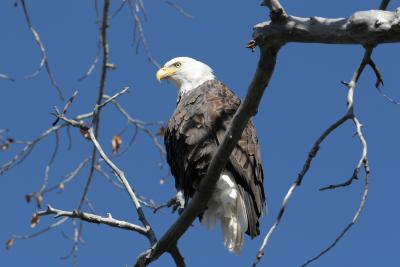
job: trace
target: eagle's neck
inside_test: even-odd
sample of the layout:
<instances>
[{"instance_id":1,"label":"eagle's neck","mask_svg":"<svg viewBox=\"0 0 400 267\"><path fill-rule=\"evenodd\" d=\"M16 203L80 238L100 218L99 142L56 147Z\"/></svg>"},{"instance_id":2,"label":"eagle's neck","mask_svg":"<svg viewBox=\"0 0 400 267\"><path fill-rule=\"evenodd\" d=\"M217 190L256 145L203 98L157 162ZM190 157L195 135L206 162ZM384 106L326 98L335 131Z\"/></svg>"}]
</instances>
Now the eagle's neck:
<instances>
[{"instance_id":1,"label":"eagle's neck","mask_svg":"<svg viewBox=\"0 0 400 267\"><path fill-rule=\"evenodd\" d=\"M196 79L186 80L181 80L180 83L176 83L176 84L178 91L178 101L184 95L199 87L199 86L207 81L216 79L215 78L215 76L211 73L209 73L209 74L201 76Z\"/></svg>"}]
</instances>

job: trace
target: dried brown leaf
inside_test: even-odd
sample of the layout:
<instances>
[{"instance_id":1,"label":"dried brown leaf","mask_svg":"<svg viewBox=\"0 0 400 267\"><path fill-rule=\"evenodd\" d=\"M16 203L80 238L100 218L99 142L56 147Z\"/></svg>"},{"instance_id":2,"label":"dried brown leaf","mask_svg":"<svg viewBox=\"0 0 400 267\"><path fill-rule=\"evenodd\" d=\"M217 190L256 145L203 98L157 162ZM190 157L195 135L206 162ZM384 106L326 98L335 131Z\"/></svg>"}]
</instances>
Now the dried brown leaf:
<instances>
[{"instance_id":1,"label":"dried brown leaf","mask_svg":"<svg viewBox=\"0 0 400 267\"><path fill-rule=\"evenodd\" d=\"M39 222L40 217L39 216L37 213L35 213L32 215L31 222L31 226L30 224L31 228L32 228L36 227Z\"/></svg>"},{"instance_id":2,"label":"dried brown leaf","mask_svg":"<svg viewBox=\"0 0 400 267\"><path fill-rule=\"evenodd\" d=\"M158 136L164 137L165 135L166 130L165 127L160 127L158 132L157 133Z\"/></svg>"},{"instance_id":3,"label":"dried brown leaf","mask_svg":"<svg viewBox=\"0 0 400 267\"><path fill-rule=\"evenodd\" d=\"M12 247L14 243L16 238L14 237L10 238L10 239L6 241L6 248L7 250L11 248Z\"/></svg>"},{"instance_id":4,"label":"dried brown leaf","mask_svg":"<svg viewBox=\"0 0 400 267\"><path fill-rule=\"evenodd\" d=\"M112 151L114 154L118 153L119 150L122 143L122 138L118 135L114 135L112 138Z\"/></svg>"}]
</instances>

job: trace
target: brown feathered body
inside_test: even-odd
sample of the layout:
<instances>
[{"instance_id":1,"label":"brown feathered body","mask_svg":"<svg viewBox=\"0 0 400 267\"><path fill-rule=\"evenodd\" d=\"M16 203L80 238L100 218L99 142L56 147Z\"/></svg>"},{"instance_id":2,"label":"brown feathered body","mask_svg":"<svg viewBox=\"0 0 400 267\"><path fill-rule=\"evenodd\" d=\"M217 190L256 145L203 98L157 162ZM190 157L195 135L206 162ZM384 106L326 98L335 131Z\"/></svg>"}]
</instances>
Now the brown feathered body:
<instances>
[{"instance_id":1,"label":"brown feathered body","mask_svg":"<svg viewBox=\"0 0 400 267\"><path fill-rule=\"evenodd\" d=\"M167 154L167 160L171 168L171 172L175 178L176 189L183 191L186 201L195 194L201 180L205 175L213 155L222 141L232 118L240 104L240 99L222 83L216 80L211 80L205 82L195 89L181 96L174 112L168 124L165 135L165 142ZM252 237L259 235L259 219L265 207L265 197L263 185L263 170L261 162L258 140L255 128L250 120L241 137L230 156L224 171L232 176L240 194L243 200L248 223L246 233Z\"/></svg>"}]
</instances>

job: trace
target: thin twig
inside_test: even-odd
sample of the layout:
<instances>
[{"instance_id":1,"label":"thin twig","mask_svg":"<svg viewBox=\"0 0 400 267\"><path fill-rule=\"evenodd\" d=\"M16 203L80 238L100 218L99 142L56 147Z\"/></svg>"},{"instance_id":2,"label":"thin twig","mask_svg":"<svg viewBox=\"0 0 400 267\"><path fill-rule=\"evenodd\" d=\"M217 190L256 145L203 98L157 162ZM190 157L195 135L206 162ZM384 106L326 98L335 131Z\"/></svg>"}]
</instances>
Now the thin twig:
<instances>
[{"instance_id":1,"label":"thin twig","mask_svg":"<svg viewBox=\"0 0 400 267\"><path fill-rule=\"evenodd\" d=\"M149 136L150 136L153 141L153 142L159 150L162 155L166 153L164 146L160 144L160 143L156 134L152 133L147 127L144 126L149 125L147 122L147 124L139 120L133 118L118 102L114 101L112 101L112 102L118 111L126 118L128 122L132 124L136 127L143 131ZM165 123L161 122L156 122L153 124L158 125L162 125ZM106 99L110 99L110 97L106 95L104 96Z\"/></svg>"},{"instance_id":2,"label":"thin twig","mask_svg":"<svg viewBox=\"0 0 400 267\"><path fill-rule=\"evenodd\" d=\"M99 173L104 177L105 177L107 181L111 183L111 184L119 189L124 189L123 185L122 184L119 180L115 180L106 172L102 169L100 164L97 164L95 168L95 170Z\"/></svg>"},{"instance_id":3,"label":"thin twig","mask_svg":"<svg viewBox=\"0 0 400 267\"><path fill-rule=\"evenodd\" d=\"M362 164L364 166L365 178L364 189L360 204L352 220L342 231L330 245L316 256L308 260L301 266L304 267L313 262L317 260L336 246L336 245L353 225L355 224L364 208L367 199L369 187L368 188L369 182L369 175L370 173L368 160L367 155L367 143L365 138L362 132L362 126L356 117L352 118L354 123L357 130L357 135L362 145L362 154L359 162L356 168L360 168Z\"/></svg>"},{"instance_id":4,"label":"thin twig","mask_svg":"<svg viewBox=\"0 0 400 267\"><path fill-rule=\"evenodd\" d=\"M40 64L37 70L33 73L25 77L25 79L29 79L33 78L38 75L43 68L44 67L45 68L51 83L56 90L62 102L64 99L64 97L61 89L58 85L52 73L49 65L47 56L45 48L42 42L38 33L33 26L26 6L25 0L20 0L28 27L34 37L35 42L36 42L39 47L42 56Z\"/></svg>"},{"instance_id":5,"label":"thin twig","mask_svg":"<svg viewBox=\"0 0 400 267\"><path fill-rule=\"evenodd\" d=\"M398 101L385 94L382 90L380 86L381 85L383 86L384 84L382 76L378 68L372 59L371 59L369 63L370 66L374 72L376 77L376 82L375 87L381 96L383 97L390 102L397 105L400 105L400 101Z\"/></svg>"},{"instance_id":6,"label":"thin twig","mask_svg":"<svg viewBox=\"0 0 400 267\"><path fill-rule=\"evenodd\" d=\"M55 133L54 131L55 137L55 141L54 150L45 168L45 172L44 179L43 183L38 193L39 194L41 195L44 190L45 190L48 183L49 174L50 168L54 161L58 151L59 145L59 134L57 130Z\"/></svg>"},{"instance_id":7,"label":"thin twig","mask_svg":"<svg viewBox=\"0 0 400 267\"><path fill-rule=\"evenodd\" d=\"M186 11L180 6L172 1L168 0L161 0L165 3L177 10L178 12L179 13L185 17L189 19L193 19L193 16Z\"/></svg>"},{"instance_id":8,"label":"thin twig","mask_svg":"<svg viewBox=\"0 0 400 267\"><path fill-rule=\"evenodd\" d=\"M65 105L62 112L63 114L67 114L66 113L71 105L73 101L76 97L78 93L77 89L68 100ZM57 117L55 121L54 121L52 125L53 125L53 126L57 124L59 120Z\"/></svg>"},{"instance_id":9,"label":"thin twig","mask_svg":"<svg viewBox=\"0 0 400 267\"><path fill-rule=\"evenodd\" d=\"M160 65L154 58L151 54L150 51L144 32L143 26L141 21L137 13L136 9L131 2L131 0L126 0L128 1L129 9L134 20L134 32L138 32L140 36L139 40L143 47L145 51L146 55L148 59L152 64L158 68L162 67ZM135 36L133 39L133 46L135 43Z\"/></svg>"},{"instance_id":10,"label":"thin twig","mask_svg":"<svg viewBox=\"0 0 400 267\"><path fill-rule=\"evenodd\" d=\"M67 217L65 217L44 228L43 229L28 235L17 235L13 234L9 240L7 242L7 249L10 249L13 244L14 244L15 240L21 239L19 240L25 240L37 237L51 230L56 228L66 222L69 218Z\"/></svg>"},{"instance_id":11,"label":"thin twig","mask_svg":"<svg viewBox=\"0 0 400 267\"><path fill-rule=\"evenodd\" d=\"M311 166L311 164L318 152L321 144L333 131L346 122L350 118L347 114L342 117L327 128L317 140L312 147L308 154L308 156L304 164L301 172L299 173L297 178L291 186L287 192L282 202L280 210L276 219L274 223L270 228L262 243L261 247L258 251L256 258L252 266L256 266L264 255L264 251L272 234L276 228L279 224L286 210L286 207L290 198L291 198L296 188L301 185L301 183L305 175L308 171Z\"/></svg>"},{"instance_id":12,"label":"thin twig","mask_svg":"<svg viewBox=\"0 0 400 267\"><path fill-rule=\"evenodd\" d=\"M0 80L4 80L15 81L15 79L5 74L1 73L0 74Z\"/></svg>"},{"instance_id":13,"label":"thin twig","mask_svg":"<svg viewBox=\"0 0 400 267\"><path fill-rule=\"evenodd\" d=\"M97 43L97 48L95 57L92 64L91 65L88 69L85 74L78 79L79 82L83 81L85 79L90 76L96 67L99 60L101 48L101 39L99 36L99 39Z\"/></svg>"},{"instance_id":14,"label":"thin twig","mask_svg":"<svg viewBox=\"0 0 400 267\"><path fill-rule=\"evenodd\" d=\"M74 170L66 175L65 175L63 180L57 184L51 187L47 188L43 191L43 193L47 193L53 191L57 189L63 189L65 185L71 181L78 176L78 175L86 165L89 161L91 158L92 157L88 157L79 163L79 164Z\"/></svg>"},{"instance_id":15,"label":"thin twig","mask_svg":"<svg viewBox=\"0 0 400 267\"><path fill-rule=\"evenodd\" d=\"M36 145L38 143L52 133L58 131L62 128L66 126L68 124L62 124L60 125L55 125L48 129L39 136L34 140L32 141L26 142L26 146L17 154L9 161L1 166L0 169L0 176L11 169L15 166L23 162L26 158L32 151Z\"/></svg>"},{"instance_id":16,"label":"thin twig","mask_svg":"<svg viewBox=\"0 0 400 267\"><path fill-rule=\"evenodd\" d=\"M129 88L130 87L124 87L122 90L111 97L107 97L107 100L102 103L98 105L97 105L95 109L99 109L103 107L112 101L114 101L116 98L125 93L128 92Z\"/></svg>"},{"instance_id":17,"label":"thin twig","mask_svg":"<svg viewBox=\"0 0 400 267\"><path fill-rule=\"evenodd\" d=\"M119 7L114 11L110 17L110 21L112 19L119 14L125 5L127 1L128 0L122 0L122 1Z\"/></svg>"}]
</instances>

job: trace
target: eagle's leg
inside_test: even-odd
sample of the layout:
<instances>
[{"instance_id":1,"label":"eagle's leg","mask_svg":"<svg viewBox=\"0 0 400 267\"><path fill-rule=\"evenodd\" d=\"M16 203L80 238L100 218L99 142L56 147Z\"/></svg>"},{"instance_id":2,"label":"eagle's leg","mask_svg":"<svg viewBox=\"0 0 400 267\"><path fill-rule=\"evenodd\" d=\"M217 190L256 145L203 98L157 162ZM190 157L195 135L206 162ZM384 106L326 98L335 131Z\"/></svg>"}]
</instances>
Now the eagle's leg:
<instances>
[{"instance_id":1,"label":"eagle's leg","mask_svg":"<svg viewBox=\"0 0 400 267\"><path fill-rule=\"evenodd\" d=\"M181 190L179 190L176 195L176 200L179 205L179 208L183 210L185 207L185 199L183 193L183 191Z\"/></svg>"},{"instance_id":2,"label":"eagle's leg","mask_svg":"<svg viewBox=\"0 0 400 267\"><path fill-rule=\"evenodd\" d=\"M181 214L182 213L184 208L185 208L185 201L183 193L183 191L179 190L176 195L171 201L169 205L169 207L172 207L174 213L177 209L179 214Z\"/></svg>"}]
</instances>

